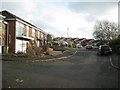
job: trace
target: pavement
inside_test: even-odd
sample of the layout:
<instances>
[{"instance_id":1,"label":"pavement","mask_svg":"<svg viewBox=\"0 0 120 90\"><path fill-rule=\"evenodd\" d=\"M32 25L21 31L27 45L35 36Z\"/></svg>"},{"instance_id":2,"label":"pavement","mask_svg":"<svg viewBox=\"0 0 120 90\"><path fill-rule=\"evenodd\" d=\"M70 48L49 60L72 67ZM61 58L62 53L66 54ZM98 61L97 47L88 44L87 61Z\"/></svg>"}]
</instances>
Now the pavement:
<instances>
[{"instance_id":1,"label":"pavement","mask_svg":"<svg viewBox=\"0 0 120 90\"><path fill-rule=\"evenodd\" d=\"M120 55L116 54L112 54L110 57L110 62L113 67L116 68L120 70Z\"/></svg>"},{"instance_id":2,"label":"pavement","mask_svg":"<svg viewBox=\"0 0 120 90\"><path fill-rule=\"evenodd\" d=\"M51 56L52 55L54 56L59 55L64 53L61 51L55 51L51 52Z\"/></svg>"},{"instance_id":3,"label":"pavement","mask_svg":"<svg viewBox=\"0 0 120 90\"><path fill-rule=\"evenodd\" d=\"M48 60L46 61L53 59L57 59L58 57L58 59L62 58L66 57L65 58L72 55L76 52L77 49L76 48L73 48L69 49L63 52L61 51L54 51L49 54L51 55L47 55L43 57L25 57L11 56L7 55L9 56L2 56L2 60L7 61L33 61L34 60L39 61L43 61Z\"/></svg>"}]
</instances>

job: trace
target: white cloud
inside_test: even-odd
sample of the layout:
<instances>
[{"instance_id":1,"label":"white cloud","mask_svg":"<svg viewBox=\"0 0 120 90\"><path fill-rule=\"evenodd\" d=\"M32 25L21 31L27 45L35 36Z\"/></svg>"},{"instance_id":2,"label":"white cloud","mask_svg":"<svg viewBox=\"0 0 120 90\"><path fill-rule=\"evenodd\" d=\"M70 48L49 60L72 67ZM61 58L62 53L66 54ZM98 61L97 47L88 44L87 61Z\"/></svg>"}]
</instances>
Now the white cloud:
<instances>
[{"instance_id":1,"label":"white cloud","mask_svg":"<svg viewBox=\"0 0 120 90\"><path fill-rule=\"evenodd\" d=\"M118 2L120 0L34 0L34 2ZM19 0L21 1L15 0L1 0L6 2L10 1L8 2L24 2L26 0Z\"/></svg>"},{"instance_id":2,"label":"white cloud","mask_svg":"<svg viewBox=\"0 0 120 90\"><path fill-rule=\"evenodd\" d=\"M50 32L54 34L55 32L56 36L67 36L67 28L69 28L69 36L74 37L81 37L82 39L83 35L83 32L85 32L86 29L86 33L88 33L89 34L90 34L92 30L91 30L93 26L93 22L89 23L90 22L87 22L85 17L90 15L87 13L74 13L68 10L58 9L45 9L41 12L43 13L40 13L39 19L37 19L37 23L43 23L48 26L43 26L44 29L48 32ZM88 37L88 35L87 34L86 35L84 34L84 37ZM52 28L47 28L47 27L51 27ZM58 32L60 33L57 33Z\"/></svg>"},{"instance_id":3,"label":"white cloud","mask_svg":"<svg viewBox=\"0 0 120 90\"><path fill-rule=\"evenodd\" d=\"M22 6L23 9L28 12L32 12L37 10L37 7L36 3L32 0L24 0L24 2L21 2Z\"/></svg>"},{"instance_id":4,"label":"white cloud","mask_svg":"<svg viewBox=\"0 0 120 90\"><path fill-rule=\"evenodd\" d=\"M108 11L105 11L107 12L97 17L98 20L108 20L114 22L116 22L117 24L118 20L118 8L113 8Z\"/></svg>"},{"instance_id":5,"label":"white cloud","mask_svg":"<svg viewBox=\"0 0 120 90\"><path fill-rule=\"evenodd\" d=\"M67 36L67 28L69 28L69 37L92 38L92 34L95 21L95 20L99 20L108 19L108 20L117 22L118 18L118 11L117 7L113 8L111 7L107 7L107 9L105 9L103 13L101 12L102 10L99 11L97 7L96 9L97 5L95 6L94 7L94 10L89 8L93 8L92 5L88 8L87 6L86 9L86 10L89 9L89 12L86 11L84 12L81 11L81 6L77 8L73 8L75 9L76 9L80 12L74 12L68 8L67 9L67 4L52 3L54 4L36 2L32 0L24 0L24 2L16 2L12 3L8 2L3 4L4 5L3 9L6 9L12 11L12 13L26 20L27 21L31 22L36 25L40 28L47 32L54 34L56 36ZM70 7L72 8L75 6ZM56 5L59 4L59 6ZM49 6L52 5L54 6ZM89 4L88 2L87 4ZM93 4L94 6L94 2ZM106 4L105 2L104 4ZM94 11L94 15L93 13ZM84 8L84 5L83 6Z\"/></svg>"}]
</instances>

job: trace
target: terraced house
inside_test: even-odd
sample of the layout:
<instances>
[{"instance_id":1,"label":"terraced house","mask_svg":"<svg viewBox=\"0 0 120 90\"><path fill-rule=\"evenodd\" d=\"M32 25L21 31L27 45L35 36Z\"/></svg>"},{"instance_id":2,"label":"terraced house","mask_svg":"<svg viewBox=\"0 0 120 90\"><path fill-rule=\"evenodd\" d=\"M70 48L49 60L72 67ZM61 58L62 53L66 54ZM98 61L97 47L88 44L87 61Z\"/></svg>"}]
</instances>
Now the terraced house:
<instances>
[{"instance_id":1,"label":"terraced house","mask_svg":"<svg viewBox=\"0 0 120 90\"><path fill-rule=\"evenodd\" d=\"M5 18L4 20L8 23L8 37L7 35L8 41L8 52L10 53L25 52L26 52L26 48L30 46L35 46L39 47L45 45L47 42L47 33L42 30L34 25L26 21L11 13L5 10L6 11L2 11L1 14L6 17Z\"/></svg>"},{"instance_id":2,"label":"terraced house","mask_svg":"<svg viewBox=\"0 0 120 90\"><path fill-rule=\"evenodd\" d=\"M7 52L8 52L7 48L8 50L8 37L7 39L8 35L8 26L7 28L8 24L5 20L5 16L1 15L0 16L0 53L4 52L2 53Z\"/></svg>"}]
</instances>

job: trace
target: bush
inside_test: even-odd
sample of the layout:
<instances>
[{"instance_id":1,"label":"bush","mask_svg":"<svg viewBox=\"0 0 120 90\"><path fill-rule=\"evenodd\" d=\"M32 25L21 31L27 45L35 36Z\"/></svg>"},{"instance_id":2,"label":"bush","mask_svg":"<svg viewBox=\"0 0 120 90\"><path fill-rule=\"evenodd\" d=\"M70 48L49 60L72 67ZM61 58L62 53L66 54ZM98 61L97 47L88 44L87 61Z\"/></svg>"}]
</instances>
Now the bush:
<instances>
[{"instance_id":1,"label":"bush","mask_svg":"<svg viewBox=\"0 0 120 90\"><path fill-rule=\"evenodd\" d=\"M118 49L119 51L118 47L120 44L120 39L113 39L115 40L111 40L109 43L110 46L113 50L113 52L119 52Z\"/></svg>"},{"instance_id":2,"label":"bush","mask_svg":"<svg viewBox=\"0 0 120 90\"><path fill-rule=\"evenodd\" d=\"M58 46L54 46L53 49L56 51L63 51L67 50L67 48Z\"/></svg>"},{"instance_id":3,"label":"bush","mask_svg":"<svg viewBox=\"0 0 120 90\"><path fill-rule=\"evenodd\" d=\"M18 51L17 54L24 54L24 52L20 51Z\"/></svg>"},{"instance_id":4,"label":"bush","mask_svg":"<svg viewBox=\"0 0 120 90\"><path fill-rule=\"evenodd\" d=\"M27 48L26 51L27 55L33 57L31 56L35 56L35 52L33 48L31 47L33 46L31 46Z\"/></svg>"}]
</instances>

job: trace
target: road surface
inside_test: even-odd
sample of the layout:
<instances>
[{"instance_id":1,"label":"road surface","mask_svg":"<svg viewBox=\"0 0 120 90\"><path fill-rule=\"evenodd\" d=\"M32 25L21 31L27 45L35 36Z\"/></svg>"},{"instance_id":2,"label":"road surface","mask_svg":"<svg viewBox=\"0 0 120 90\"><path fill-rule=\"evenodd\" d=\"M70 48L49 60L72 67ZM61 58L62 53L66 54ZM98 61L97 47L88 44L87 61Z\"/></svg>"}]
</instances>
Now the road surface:
<instances>
[{"instance_id":1,"label":"road surface","mask_svg":"<svg viewBox=\"0 0 120 90\"><path fill-rule=\"evenodd\" d=\"M118 88L118 70L112 67L110 63L109 56L100 56L96 55L96 51L93 51L78 49L77 53L71 57L57 61L51 62L23 62L7 61L3 61L3 78L2 82L3 88Z\"/></svg>"}]
</instances>

